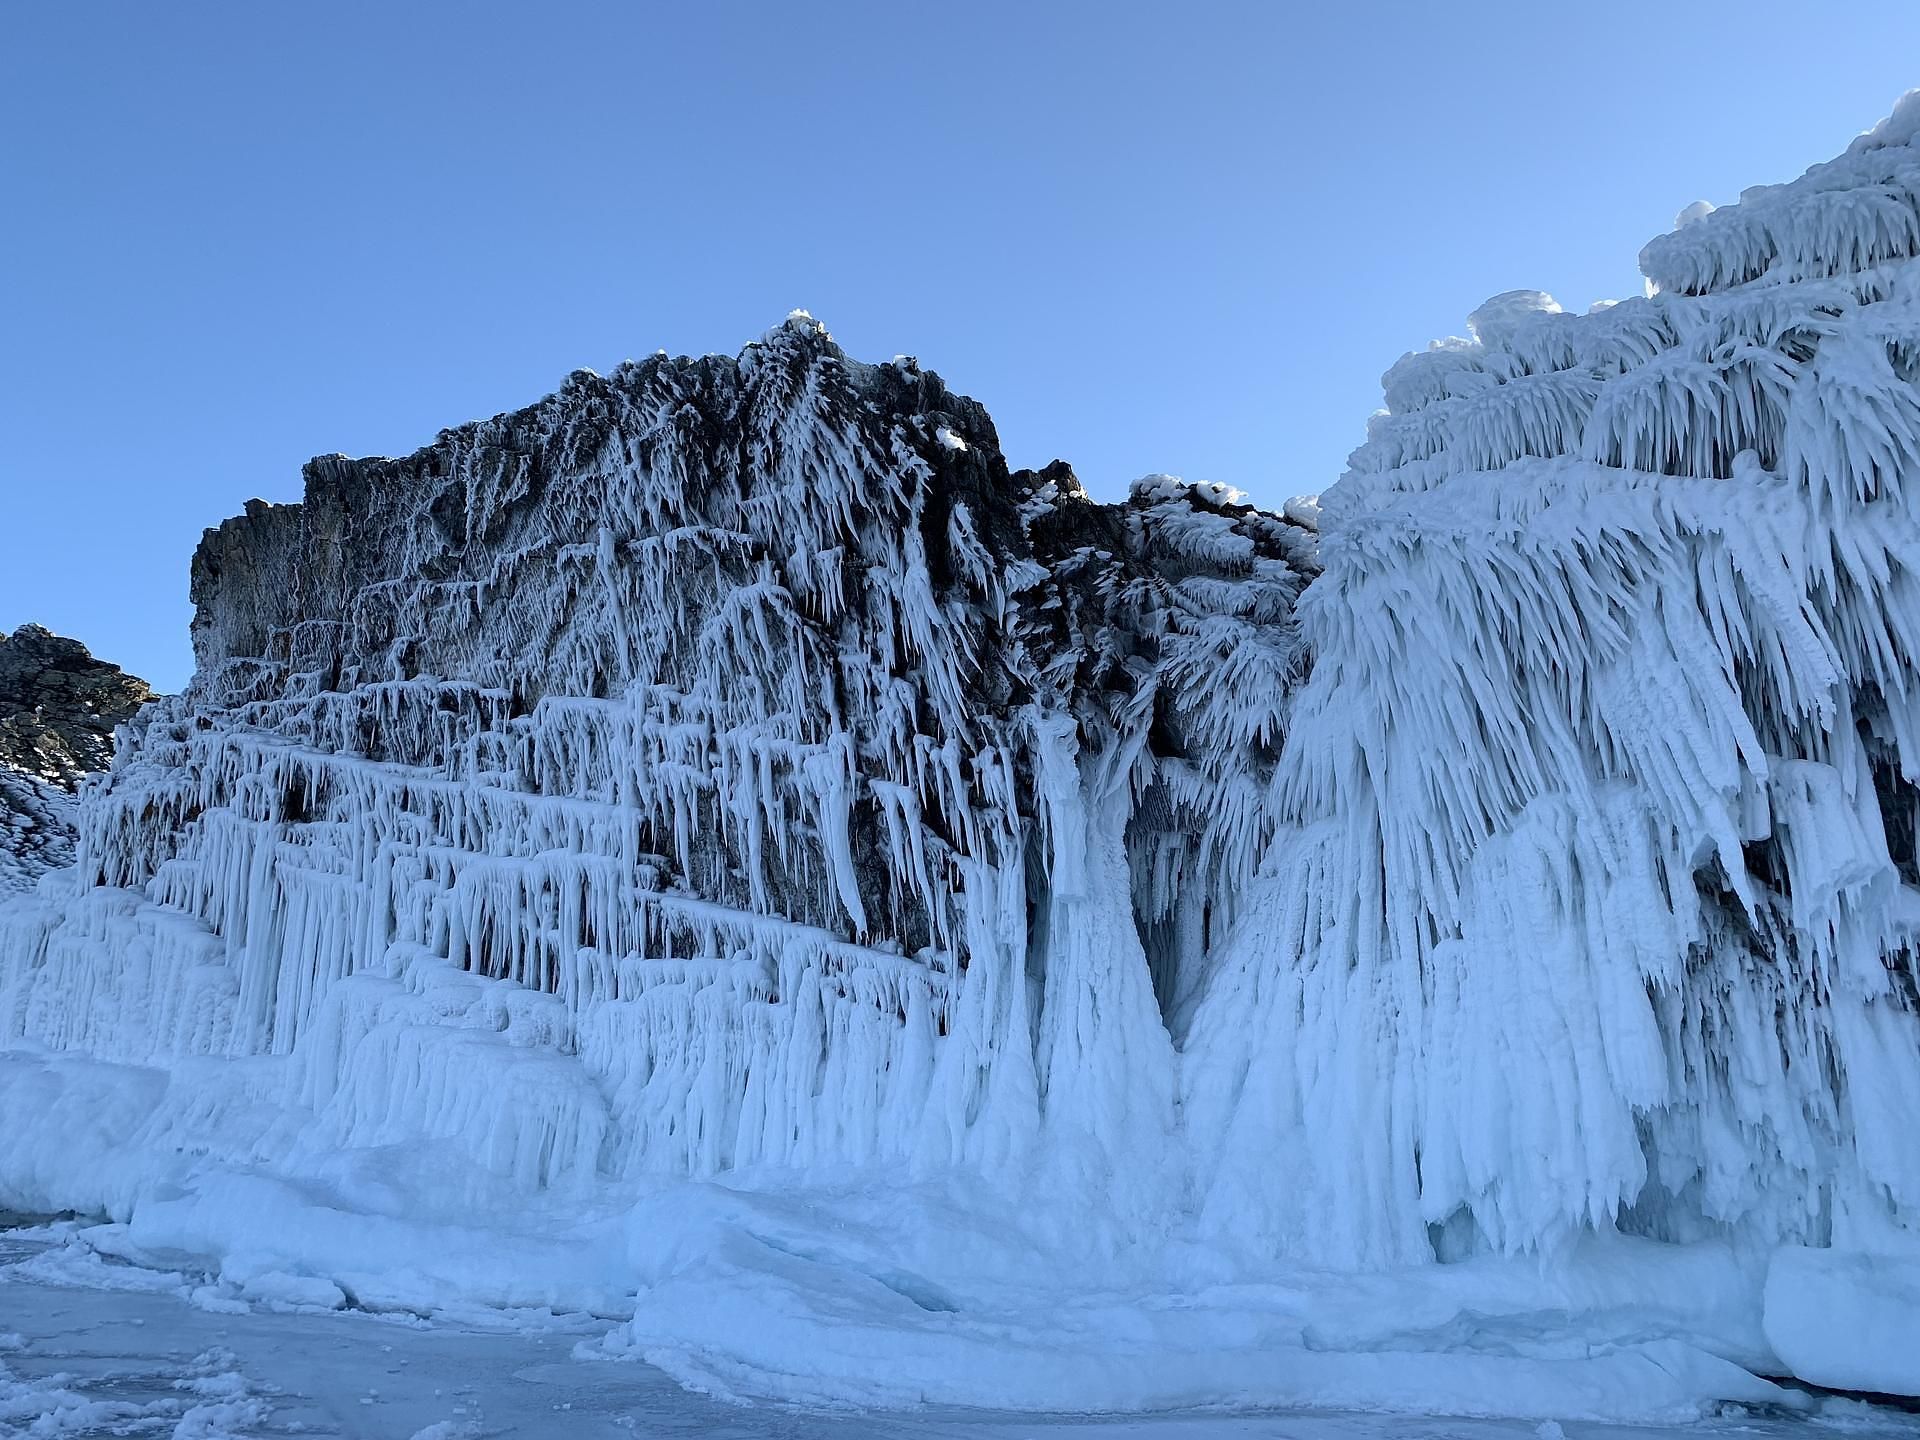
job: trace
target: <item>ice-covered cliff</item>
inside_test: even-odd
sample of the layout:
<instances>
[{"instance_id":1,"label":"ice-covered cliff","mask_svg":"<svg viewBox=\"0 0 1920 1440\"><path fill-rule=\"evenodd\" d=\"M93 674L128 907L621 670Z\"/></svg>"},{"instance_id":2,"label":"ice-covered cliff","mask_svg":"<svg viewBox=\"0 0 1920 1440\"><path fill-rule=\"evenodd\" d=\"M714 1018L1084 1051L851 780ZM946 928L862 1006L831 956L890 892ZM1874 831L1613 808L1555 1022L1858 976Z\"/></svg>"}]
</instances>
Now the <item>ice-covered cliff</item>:
<instances>
[{"instance_id":1,"label":"ice-covered cliff","mask_svg":"<svg viewBox=\"0 0 1920 1440\"><path fill-rule=\"evenodd\" d=\"M297 1052L309 1102L346 1137L469 1127L474 1159L540 1184L574 1172L705 1174L759 1162L910 1160L994 1164L1032 1141L1043 1110L1093 1146L1116 1144L1125 1125L1171 1125L1172 1059L1157 1009L1192 990L1265 835L1259 801L1298 656L1289 608L1312 563L1309 532L1203 490L1156 480L1118 507L1091 504L1066 468L1009 476L985 412L913 365L850 362L812 319L796 315L739 357L629 364L605 379L581 372L540 406L460 430L404 461L315 460L299 506L255 505L208 535L193 563L197 674L188 694L149 713L82 823L77 895L12 922L15 956L61 958L16 974L15 1016L58 1012L61 1040L142 1058ZM543 1056L542 1082L448 1109L370 1077L400 1058L369 1053L392 1042L450 1061L471 1035L365 1031L394 986L427 972L471 975L514 1017L499 1048ZM76 970L122 1002L76 1006ZM1094 1078L1142 1092L1135 1110Z\"/></svg>"},{"instance_id":2,"label":"ice-covered cliff","mask_svg":"<svg viewBox=\"0 0 1920 1440\"><path fill-rule=\"evenodd\" d=\"M84 775L105 770L112 759L114 730L151 697L145 683L92 656L81 642L54 635L39 625L26 624L11 634L0 633L0 895L28 887L43 873L72 863L74 834L73 798Z\"/></svg>"},{"instance_id":3,"label":"ice-covered cliff","mask_svg":"<svg viewBox=\"0 0 1920 1440\"><path fill-rule=\"evenodd\" d=\"M1324 571L1298 609L1315 670L1293 707L1274 794L1279 833L1248 917L1194 1021L1187 1094L1220 1159L1200 1170L1223 1230L1372 1263L1547 1246L1576 1228L1910 1253L1920 1228L1919 879L1920 669L1920 93L1838 159L1718 211L1699 205L1641 254L1651 293L1574 317L1535 291L1499 295L1471 317L1474 335L1407 356L1385 375L1387 407L1322 505ZM1910 1358L1876 1388L1920 1386ZM1794 1348L1783 1296L1776 1343Z\"/></svg>"},{"instance_id":4,"label":"ice-covered cliff","mask_svg":"<svg viewBox=\"0 0 1920 1440\"><path fill-rule=\"evenodd\" d=\"M1919 1106L1920 744L1920 99L1826 166L1689 221L1642 255L1654 293L1576 317L1520 291L1476 311L1472 336L1402 359L1351 472L1293 520L1160 476L1095 505L1063 466L1009 473L986 413L907 360L863 366L799 314L733 359L646 360L391 461L315 460L300 506L258 505L208 535L193 563L197 676L186 695L148 709L82 811L77 865L0 915L1 1112L67 1119L0 1158L0 1205L107 1211L96 1245L139 1255L210 1255L228 1299L285 1272L367 1305L556 1304L621 1317L623 1344L712 1386L809 1396L1119 1406L1233 1399L1668 1416L1717 1398L1785 1399L1752 1372L1920 1392L1903 1352L1847 1339L1834 1310L1920 1318Z\"/></svg>"},{"instance_id":5,"label":"ice-covered cliff","mask_svg":"<svg viewBox=\"0 0 1920 1440\"><path fill-rule=\"evenodd\" d=\"M1065 466L1009 475L986 413L910 362L850 362L812 319L797 314L734 359L648 360L601 378L581 372L540 406L456 431L405 461L316 460L299 506L256 505L208 535L193 563L197 675L187 694L146 712L110 780L88 801L72 876L6 918L0 1016L12 1037L136 1061L290 1053L320 1134L343 1146L424 1135L451 1143L476 1169L528 1187L644 1172L700 1176L762 1164L898 1163L1000 1170L1038 1155L1097 1168L1128 1147L1165 1148L1174 1122L1174 1052L1161 1018L1195 995L1267 833L1263 800L1299 655L1290 606L1312 567L1312 533L1214 490L1154 478L1122 505L1094 505ZM465 1073L492 1063L499 1079L469 1090Z\"/></svg>"}]
</instances>

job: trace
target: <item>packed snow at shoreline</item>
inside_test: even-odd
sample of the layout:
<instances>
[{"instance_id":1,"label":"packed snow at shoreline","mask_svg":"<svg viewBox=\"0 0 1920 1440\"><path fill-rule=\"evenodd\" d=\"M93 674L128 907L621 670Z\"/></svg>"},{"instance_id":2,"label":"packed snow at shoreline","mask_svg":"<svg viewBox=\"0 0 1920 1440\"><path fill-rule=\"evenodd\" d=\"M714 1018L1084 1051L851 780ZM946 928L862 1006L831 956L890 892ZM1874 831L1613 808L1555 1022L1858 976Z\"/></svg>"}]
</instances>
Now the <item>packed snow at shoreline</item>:
<instances>
[{"instance_id":1,"label":"packed snow at shoreline","mask_svg":"<svg viewBox=\"0 0 1920 1440\"><path fill-rule=\"evenodd\" d=\"M1423 1433L1330 1410L1484 1418L1427 1433L1493 1436L1599 1424L1911 1434L1910 1417L1822 1393L1920 1391L1920 91L1832 163L1683 220L1641 253L1651 293L1573 316L1536 291L1509 291L1385 375L1386 404L1338 484L1270 513L1233 488L1148 476L1120 503L1093 502L1065 464L1010 472L986 411L907 359L863 365L800 311L734 357L648 358L389 460L315 459L299 506L248 502L193 557L195 681L140 711L73 811L73 863L0 907L0 1210L82 1219L15 1235L0 1285L0 1421L37 1433L250 1433L537 1434L539 1404L584 1404L597 1425L811 1433L777 1403L904 1413L816 1422L837 1434L1100 1434L1106 1424L954 1415L1299 1410L1313 1415L1141 1420L1142 1435ZM328 1409L383 1344L427 1374L465 1369L491 1420L400 1378L362 1430ZM74 1343L76 1327L141 1373L131 1400ZM504 1334L530 1347L533 1389L506 1387ZM132 1321L195 1339L142 1350ZM293 1349L358 1357L309 1374Z\"/></svg>"}]
</instances>

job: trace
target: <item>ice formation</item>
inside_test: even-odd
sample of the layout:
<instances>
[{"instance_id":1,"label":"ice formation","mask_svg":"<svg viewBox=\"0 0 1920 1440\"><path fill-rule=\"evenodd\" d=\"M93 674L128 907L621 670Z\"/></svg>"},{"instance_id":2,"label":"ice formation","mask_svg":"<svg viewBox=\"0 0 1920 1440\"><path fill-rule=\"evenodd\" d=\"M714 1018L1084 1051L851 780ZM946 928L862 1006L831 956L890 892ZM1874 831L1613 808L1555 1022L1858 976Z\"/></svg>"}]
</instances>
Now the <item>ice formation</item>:
<instances>
[{"instance_id":1,"label":"ice formation","mask_svg":"<svg viewBox=\"0 0 1920 1440\"><path fill-rule=\"evenodd\" d=\"M1834 163L1686 223L1642 252L1655 293L1576 319L1519 292L1490 301L1494 331L1404 358L1385 377L1388 406L1321 505L1324 568L1297 610L1315 668L1292 706L1273 797L1279 828L1248 915L1194 1018L1184 1073L1214 1228L1240 1242L1312 1247L1359 1264L1547 1247L1577 1228L1884 1252L1912 1250L1920 1227L1920 969L1915 960L1920 694L1920 387L1920 94Z\"/></svg>"},{"instance_id":2,"label":"ice formation","mask_svg":"<svg viewBox=\"0 0 1920 1440\"><path fill-rule=\"evenodd\" d=\"M602 378L580 371L540 406L455 431L406 461L315 460L300 506L254 505L207 536L193 565L197 675L188 693L143 713L113 774L84 808L76 870L7 918L0 1022L8 1035L149 1063L196 1055L292 1054L319 1131L348 1146L425 1132L467 1143L473 1162L536 1186L644 1170L699 1176L765 1163L1009 1164L1053 1124L1058 1150L1112 1151L1172 1126L1173 1052L1159 1015L1196 989L1268 834L1261 803L1299 653L1290 606L1312 566L1312 533L1211 490L1156 477L1119 507L1092 504L1065 465L1009 476L986 413L914 366L852 363L810 318L797 314L734 360L653 358ZM500 1086L460 1083L489 1057L506 1068Z\"/></svg>"},{"instance_id":3,"label":"ice formation","mask_svg":"<svg viewBox=\"0 0 1920 1440\"><path fill-rule=\"evenodd\" d=\"M1269 515L1229 489L1149 476L1119 505L1093 504L1065 465L1009 473L986 413L907 359L862 366L799 313L734 359L647 359L393 461L315 460L300 506L258 504L209 534L194 562L196 680L146 711L81 809L77 864L0 914L1 1110L74 1123L61 1150L24 1139L0 1163L0 1203L107 1211L138 1244L221 1254L236 1286L294 1260L268 1215L303 1204L317 1254L380 1253L320 1275L364 1303L404 1290L630 1316L622 1342L705 1382L822 1396L1098 1403L1058 1385L1058 1346L1105 1335L1112 1405L1218 1398L1403 1404L1384 1368L1305 1359L1326 1350L1521 1353L1651 1406L1774 1393L1748 1371L1894 1390L1912 1373L1863 1349L1836 1372L1813 1316L1852 1297L1920 1325L1906 1288L1860 1284L1920 1251L1920 789L1920 98L1832 162L1718 209L1695 205L1641 256L1653 293L1575 316L1538 291L1509 291L1384 377L1387 404L1338 485ZM417 1259L405 1237L426 1217L453 1254L516 1254L513 1265ZM1379 1306L1327 1312L1299 1274L1378 1272L1341 1289ZM151 1154L158 1179L104 1175L89 1156ZM810 1356L824 1315L864 1340ZM1035 1329L1081 1283L1079 1321Z\"/></svg>"}]
</instances>

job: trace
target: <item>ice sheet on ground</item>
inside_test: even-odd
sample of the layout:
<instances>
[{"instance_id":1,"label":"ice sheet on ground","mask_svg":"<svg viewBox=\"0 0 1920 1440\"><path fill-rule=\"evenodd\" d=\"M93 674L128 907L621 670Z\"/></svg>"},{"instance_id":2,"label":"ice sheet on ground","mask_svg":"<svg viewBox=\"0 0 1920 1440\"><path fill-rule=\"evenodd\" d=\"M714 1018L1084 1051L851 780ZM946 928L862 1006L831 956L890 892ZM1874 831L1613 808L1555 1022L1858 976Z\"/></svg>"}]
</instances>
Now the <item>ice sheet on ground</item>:
<instances>
[{"instance_id":1,"label":"ice sheet on ground","mask_svg":"<svg viewBox=\"0 0 1920 1440\"><path fill-rule=\"evenodd\" d=\"M302 1434L320 1440L629 1440L636 1436L693 1436L764 1440L1385 1440L1533 1440L1558 1424L1567 1440L1794 1440L1915 1440L1920 1418L1829 1400L1807 1419L1739 1408L1687 1429L1328 1412L1264 1415L1176 1414L1122 1419L1091 1414L1011 1417L939 1406L892 1414L732 1404L688 1391L653 1367L593 1359L590 1323L550 1320L542 1327L482 1330L369 1315L258 1308L232 1312L194 1306L188 1278L133 1274L111 1288L46 1252L48 1238L0 1236L0 1432L67 1437L110 1434L168 1436L181 1440Z\"/></svg>"}]
</instances>

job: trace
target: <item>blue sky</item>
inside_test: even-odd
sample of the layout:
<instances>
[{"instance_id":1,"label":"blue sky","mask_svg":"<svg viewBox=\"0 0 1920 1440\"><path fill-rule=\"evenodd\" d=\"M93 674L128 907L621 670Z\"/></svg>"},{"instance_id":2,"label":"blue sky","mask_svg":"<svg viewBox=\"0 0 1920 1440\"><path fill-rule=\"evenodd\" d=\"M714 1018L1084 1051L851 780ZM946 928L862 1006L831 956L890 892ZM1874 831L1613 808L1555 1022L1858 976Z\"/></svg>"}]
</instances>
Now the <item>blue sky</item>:
<instances>
[{"instance_id":1,"label":"blue sky","mask_svg":"<svg viewBox=\"0 0 1920 1440\"><path fill-rule=\"evenodd\" d=\"M572 370L654 351L732 351L798 305L814 311L856 356L911 353L990 407L1014 465L1069 458L1098 495L1152 470L1230 481L1268 504L1330 484L1378 400L1377 377L1401 352L1449 332L1489 293L1521 286L1549 289L1570 308L1638 291L1637 249L1695 197L1723 202L1834 154L1920 79L1920 4L1477 5L726 3L328 4L11 5L0 28L0 629L37 619L169 689L188 678L188 559L200 533L254 497L298 499L300 464L313 453L406 453L446 426L532 401Z\"/></svg>"}]
</instances>

